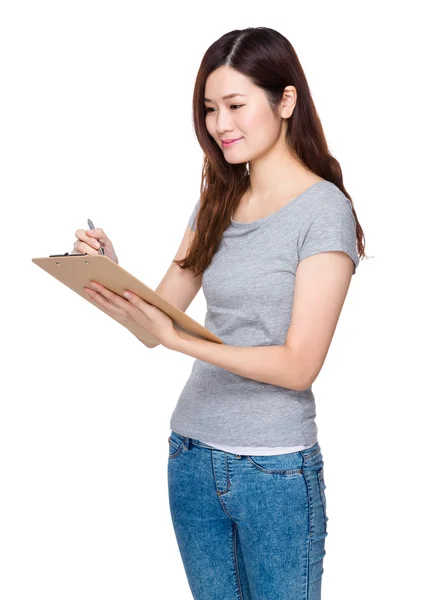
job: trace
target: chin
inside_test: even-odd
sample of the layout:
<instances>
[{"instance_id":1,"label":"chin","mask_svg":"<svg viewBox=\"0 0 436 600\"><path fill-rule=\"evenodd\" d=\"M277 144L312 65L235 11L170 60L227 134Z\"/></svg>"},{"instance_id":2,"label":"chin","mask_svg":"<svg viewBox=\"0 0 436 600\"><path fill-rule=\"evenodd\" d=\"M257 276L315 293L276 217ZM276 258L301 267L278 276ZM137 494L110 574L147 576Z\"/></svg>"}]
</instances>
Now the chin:
<instances>
[{"instance_id":1,"label":"chin","mask_svg":"<svg viewBox=\"0 0 436 600\"><path fill-rule=\"evenodd\" d=\"M230 164L236 164L247 163L250 159L244 156L239 155L237 157L235 152L235 156L230 156L223 152L224 157L226 161Z\"/></svg>"},{"instance_id":2,"label":"chin","mask_svg":"<svg viewBox=\"0 0 436 600\"><path fill-rule=\"evenodd\" d=\"M229 164L235 164L233 165L241 164L245 164L249 161L244 160L246 159L242 160L238 159L239 160L227 160L226 158L226 162Z\"/></svg>"}]
</instances>

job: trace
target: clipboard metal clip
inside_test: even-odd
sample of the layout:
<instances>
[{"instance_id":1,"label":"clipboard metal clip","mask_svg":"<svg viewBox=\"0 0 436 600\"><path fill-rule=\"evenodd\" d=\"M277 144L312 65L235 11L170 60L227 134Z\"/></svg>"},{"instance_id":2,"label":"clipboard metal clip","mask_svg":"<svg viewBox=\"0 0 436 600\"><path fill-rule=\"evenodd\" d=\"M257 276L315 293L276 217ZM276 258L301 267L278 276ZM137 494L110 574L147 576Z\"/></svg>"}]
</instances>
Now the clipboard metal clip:
<instances>
[{"instance_id":1,"label":"clipboard metal clip","mask_svg":"<svg viewBox=\"0 0 436 600\"><path fill-rule=\"evenodd\" d=\"M84 256L88 255L87 253L69 254L67 251L65 254L51 255L48 256L50 257L54 257L71 256Z\"/></svg>"}]
</instances>

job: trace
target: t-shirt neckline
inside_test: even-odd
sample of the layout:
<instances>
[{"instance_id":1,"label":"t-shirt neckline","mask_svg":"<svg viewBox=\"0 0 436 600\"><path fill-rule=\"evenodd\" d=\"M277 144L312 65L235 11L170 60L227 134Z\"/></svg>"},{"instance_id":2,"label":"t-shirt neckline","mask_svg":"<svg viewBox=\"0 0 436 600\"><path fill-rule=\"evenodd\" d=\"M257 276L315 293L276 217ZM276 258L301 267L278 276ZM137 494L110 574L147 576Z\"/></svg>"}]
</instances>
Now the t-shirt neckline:
<instances>
[{"instance_id":1,"label":"t-shirt neckline","mask_svg":"<svg viewBox=\"0 0 436 600\"><path fill-rule=\"evenodd\" d=\"M287 210L292 206L299 200L305 196L310 192L314 190L314 188L322 184L331 184L331 182L327 180L323 180L315 183L287 203L278 210L271 214L264 217L251 222L242 222L234 221L231 217L231 226L238 228L246 228L257 227L272 219L277 217Z\"/></svg>"}]
</instances>

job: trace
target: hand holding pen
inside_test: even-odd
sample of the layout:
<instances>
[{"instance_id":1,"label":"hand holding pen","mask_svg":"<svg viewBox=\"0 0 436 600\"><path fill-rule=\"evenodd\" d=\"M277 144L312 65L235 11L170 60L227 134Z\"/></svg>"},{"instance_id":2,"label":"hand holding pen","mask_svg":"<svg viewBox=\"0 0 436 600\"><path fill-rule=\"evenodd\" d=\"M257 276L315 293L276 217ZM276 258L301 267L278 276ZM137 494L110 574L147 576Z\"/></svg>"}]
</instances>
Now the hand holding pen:
<instances>
[{"instance_id":1,"label":"hand holding pen","mask_svg":"<svg viewBox=\"0 0 436 600\"><path fill-rule=\"evenodd\" d=\"M92 233L91 237L93 237L97 235L97 231L94 226L91 220L88 217L88 222L89 230L87 231L88 235ZM101 246L100 242L96 239L95 240L95 247L98 248L98 252L103 255L104 255L104 250Z\"/></svg>"},{"instance_id":2,"label":"hand holding pen","mask_svg":"<svg viewBox=\"0 0 436 600\"><path fill-rule=\"evenodd\" d=\"M88 223L89 229L86 231L82 229L77 230L75 234L77 239L74 243L73 250L70 254L84 253L92 255L93 254L103 254L118 265L118 259L112 243L110 239L101 228L95 228L91 220L88 218Z\"/></svg>"}]
</instances>

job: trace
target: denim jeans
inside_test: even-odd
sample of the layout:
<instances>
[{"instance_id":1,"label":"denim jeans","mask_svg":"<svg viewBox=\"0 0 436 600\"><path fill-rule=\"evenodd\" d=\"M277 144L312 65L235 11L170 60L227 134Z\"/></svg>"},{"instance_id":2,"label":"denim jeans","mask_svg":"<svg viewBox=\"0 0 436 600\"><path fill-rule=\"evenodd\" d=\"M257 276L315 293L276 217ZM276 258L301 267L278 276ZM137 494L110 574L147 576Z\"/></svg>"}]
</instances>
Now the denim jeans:
<instances>
[{"instance_id":1,"label":"denim jeans","mask_svg":"<svg viewBox=\"0 0 436 600\"><path fill-rule=\"evenodd\" d=\"M172 431L169 438L168 475L169 506L176 538L184 568L194 600L320 600L327 522L324 474L322 453L318 441L310 448L286 454L267 456L242 456L215 449L198 440L182 436Z\"/></svg>"}]
</instances>

